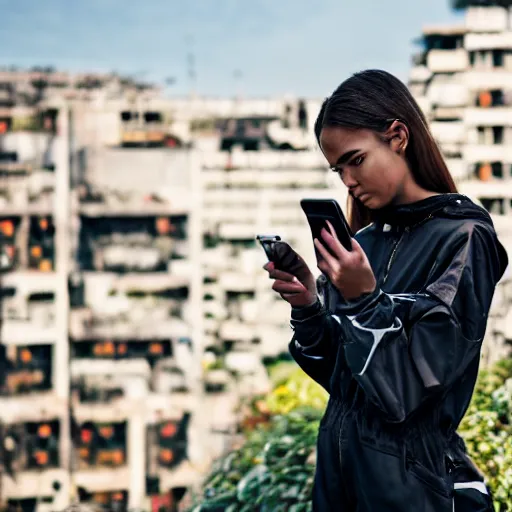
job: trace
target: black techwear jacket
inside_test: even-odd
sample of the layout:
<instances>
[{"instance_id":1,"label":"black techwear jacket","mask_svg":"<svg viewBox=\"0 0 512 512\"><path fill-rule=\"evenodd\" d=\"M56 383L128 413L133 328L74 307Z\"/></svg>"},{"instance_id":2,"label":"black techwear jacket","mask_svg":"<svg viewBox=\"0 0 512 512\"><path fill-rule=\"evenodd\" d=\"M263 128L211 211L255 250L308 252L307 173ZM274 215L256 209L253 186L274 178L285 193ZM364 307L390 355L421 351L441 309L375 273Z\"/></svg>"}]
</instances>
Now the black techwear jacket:
<instances>
[{"instance_id":1,"label":"black techwear jacket","mask_svg":"<svg viewBox=\"0 0 512 512\"><path fill-rule=\"evenodd\" d=\"M449 512L490 511L492 506L481 475L466 455L465 447L456 430L470 402L478 372L481 347L494 290L508 263L506 252L498 240L488 213L460 194L443 194L408 205L380 210L377 221L357 233L356 238L366 252L377 280L376 291L348 304L329 281L319 279L319 301L313 306L292 310L291 325L295 332L289 346L291 354L304 371L330 393L329 402L320 426L313 502L315 511L372 512Z\"/></svg>"}]
</instances>

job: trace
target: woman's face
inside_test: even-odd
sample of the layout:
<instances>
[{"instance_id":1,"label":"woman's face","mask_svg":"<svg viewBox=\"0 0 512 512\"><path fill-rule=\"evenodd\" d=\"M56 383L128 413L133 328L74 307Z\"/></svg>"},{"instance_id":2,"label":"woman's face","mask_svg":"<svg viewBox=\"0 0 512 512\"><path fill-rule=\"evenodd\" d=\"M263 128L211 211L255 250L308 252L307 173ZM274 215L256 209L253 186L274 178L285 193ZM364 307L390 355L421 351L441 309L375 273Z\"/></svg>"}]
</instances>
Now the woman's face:
<instances>
[{"instance_id":1,"label":"woman's face","mask_svg":"<svg viewBox=\"0 0 512 512\"><path fill-rule=\"evenodd\" d=\"M339 127L323 127L320 137L320 146L331 168L337 172L352 196L358 199L367 207L371 209L378 209L391 204L399 204L404 201L404 193L413 179L407 163L403 155L407 144L408 132L396 127L390 134L382 134L389 142L384 141L374 131L363 129L351 129Z\"/></svg>"}]
</instances>

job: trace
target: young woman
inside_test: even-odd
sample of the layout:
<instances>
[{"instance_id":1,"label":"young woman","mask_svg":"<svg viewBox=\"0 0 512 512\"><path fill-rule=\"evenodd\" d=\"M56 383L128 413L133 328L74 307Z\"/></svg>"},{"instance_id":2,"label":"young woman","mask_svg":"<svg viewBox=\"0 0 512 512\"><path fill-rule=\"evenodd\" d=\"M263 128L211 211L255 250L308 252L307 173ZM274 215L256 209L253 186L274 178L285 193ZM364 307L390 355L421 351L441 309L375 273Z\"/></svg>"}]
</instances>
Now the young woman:
<instances>
[{"instance_id":1,"label":"young woman","mask_svg":"<svg viewBox=\"0 0 512 512\"><path fill-rule=\"evenodd\" d=\"M278 270L273 262L266 265L274 290L292 305L291 320L294 335L289 347L292 355L307 374L329 391L330 399L319 430L313 505L315 511L372 512L433 512L492 511L492 503L482 477L466 455L464 443L455 432L470 402L479 367L480 351L494 289L508 263L506 252L497 239L489 213L458 193L422 113L405 85L385 71L368 70L348 78L323 104L315 126L316 137L331 169L338 174L349 192L348 214L355 235L351 252L343 248L331 227L322 231L322 240L315 240L322 275L317 282L305 263L293 274Z\"/></svg>"}]
</instances>

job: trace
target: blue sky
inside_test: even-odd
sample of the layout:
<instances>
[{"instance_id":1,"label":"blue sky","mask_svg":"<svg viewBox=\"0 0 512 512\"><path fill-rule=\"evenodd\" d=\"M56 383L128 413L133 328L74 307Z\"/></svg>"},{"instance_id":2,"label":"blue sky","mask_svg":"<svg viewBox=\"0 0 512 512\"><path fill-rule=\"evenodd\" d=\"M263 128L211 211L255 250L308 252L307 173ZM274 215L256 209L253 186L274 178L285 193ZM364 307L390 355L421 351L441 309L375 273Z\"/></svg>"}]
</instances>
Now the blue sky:
<instances>
[{"instance_id":1,"label":"blue sky","mask_svg":"<svg viewBox=\"0 0 512 512\"><path fill-rule=\"evenodd\" d=\"M115 71L137 74L142 78L162 81L167 77L174 77L176 81L169 91L176 94L186 93L190 87L187 71L187 52L194 51L197 77L194 89L199 93L226 96L239 92L246 96L259 96L273 94L292 94L322 97L328 94L350 73L369 67L384 68L405 80L414 46L412 41L418 37L424 24L458 21L461 17L450 10L448 0L320 0L316 2L304 0L141 0L0 0L0 65L50 65L70 71L82 70Z\"/></svg>"}]
</instances>

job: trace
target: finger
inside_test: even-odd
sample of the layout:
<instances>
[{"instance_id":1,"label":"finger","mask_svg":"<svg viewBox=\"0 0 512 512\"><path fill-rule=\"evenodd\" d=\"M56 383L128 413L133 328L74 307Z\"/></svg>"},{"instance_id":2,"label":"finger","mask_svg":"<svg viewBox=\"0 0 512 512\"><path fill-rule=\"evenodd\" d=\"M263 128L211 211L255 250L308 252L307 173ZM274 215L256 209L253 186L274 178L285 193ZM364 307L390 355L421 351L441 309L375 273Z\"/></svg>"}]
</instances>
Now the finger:
<instances>
[{"instance_id":1,"label":"finger","mask_svg":"<svg viewBox=\"0 0 512 512\"><path fill-rule=\"evenodd\" d=\"M301 283L297 281L291 283L284 281L276 280L272 287L273 290L281 294L286 293L291 293L296 294L301 293L305 291L305 287Z\"/></svg>"},{"instance_id":2,"label":"finger","mask_svg":"<svg viewBox=\"0 0 512 512\"><path fill-rule=\"evenodd\" d=\"M341 260L345 259L349 254L349 253L343 246L338 239L334 237L324 228L321 232L324 240L326 244L338 257Z\"/></svg>"},{"instance_id":3,"label":"finger","mask_svg":"<svg viewBox=\"0 0 512 512\"><path fill-rule=\"evenodd\" d=\"M323 259L319 261L317 266L322 273L330 278L330 268L326 262Z\"/></svg>"},{"instance_id":4,"label":"finger","mask_svg":"<svg viewBox=\"0 0 512 512\"><path fill-rule=\"evenodd\" d=\"M338 239L337 234L335 230L330 221L326 219L326 222L328 226L330 233L337 241Z\"/></svg>"},{"instance_id":5,"label":"finger","mask_svg":"<svg viewBox=\"0 0 512 512\"><path fill-rule=\"evenodd\" d=\"M356 239L352 238L352 249L353 253L357 254L361 259L362 260L366 260L367 258L366 254L364 250L361 246Z\"/></svg>"},{"instance_id":6,"label":"finger","mask_svg":"<svg viewBox=\"0 0 512 512\"><path fill-rule=\"evenodd\" d=\"M269 272L271 272L275 267L274 263L272 261L268 261L263 267L263 269Z\"/></svg>"},{"instance_id":7,"label":"finger","mask_svg":"<svg viewBox=\"0 0 512 512\"><path fill-rule=\"evenodd\" d=\"M318 250L320 254L330 268L334 269L336 265L340 265L339 264L336 258L330 254L330 253L327 249L322 243L321 241L315 238L314 241L315 246Z\"/></svg>"},{"instance_id":8,"label":"finger","mask_svg":"<svg viewBox=\"0 0 512 512\"><path fill-rule=\"evenodd\" d=\"M271 279L278 279L282 281L286 281L291 282L295 279L296 281L296 277L294 275L287 273L289 272L284 272L281 270L272 270L272 272L269 272L268 275Z\"/></svg>"}]
</instances>

